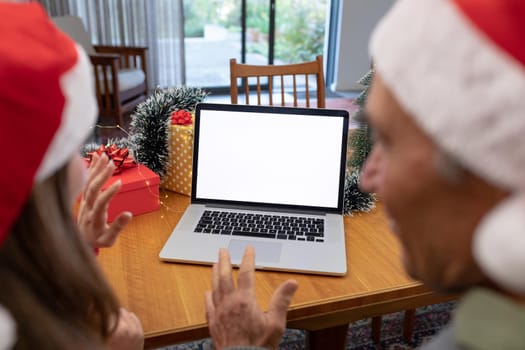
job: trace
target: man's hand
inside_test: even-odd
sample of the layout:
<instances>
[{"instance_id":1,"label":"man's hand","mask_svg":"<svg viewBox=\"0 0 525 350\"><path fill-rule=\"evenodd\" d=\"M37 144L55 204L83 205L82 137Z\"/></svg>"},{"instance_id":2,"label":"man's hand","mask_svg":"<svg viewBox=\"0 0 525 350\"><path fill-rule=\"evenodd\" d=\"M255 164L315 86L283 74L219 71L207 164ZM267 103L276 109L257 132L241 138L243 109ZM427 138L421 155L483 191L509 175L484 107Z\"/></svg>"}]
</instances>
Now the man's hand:
<instances>
[{"instance_id":1,"label":"man's hand","mask_svg":"<svg viewBox=\"0 0 525 350\"><path fill-rule=\"evenodd\" d=\"M108 349L113 350L142 350L144 345L144 332L140 321L134 313L130 312L123 308L121 308L116 329L111 335L108 341Z\"/></svg>"},{"instance_id":2,"label":"man's hand","mask_svg":"<svg viewBox=\"0 0 525 350\"><path fill-rule=\"evenodd\" d=\"M273 294L267 312L263 312L258 306L255 299L254 283L255 255L253 247L247 247L239 270L238 281L238 287L235 288L232 276L232 269L229 254L225 248L220 250L218 264L213 265L212 291L206 292L206 317L216 350L231 346L259 346L271 349L277 349L285 329L287 311L292 298L298 286L296 281L289 280L282 283Z\"/></svg>"},{"instance_id":3,"label":"man's hand","mask_svg":"<svg viewBox=\"0 0 525 350\"><path fill-rule=\"evenodd\" d=\"M110 200L116 195L121 186L120 181L115 182L105 190L101 191L102 186L112 175L115 167L112 161L104 154L100 156L93 154L86 185L81 201L78 214L78 224L80 231L84 238L93 248L106 247L113 245L120 231L128 224L132 217L131 212L124 212L118 215L111 224L107 224L107 212Z\"/></svg>"}]
</instances>

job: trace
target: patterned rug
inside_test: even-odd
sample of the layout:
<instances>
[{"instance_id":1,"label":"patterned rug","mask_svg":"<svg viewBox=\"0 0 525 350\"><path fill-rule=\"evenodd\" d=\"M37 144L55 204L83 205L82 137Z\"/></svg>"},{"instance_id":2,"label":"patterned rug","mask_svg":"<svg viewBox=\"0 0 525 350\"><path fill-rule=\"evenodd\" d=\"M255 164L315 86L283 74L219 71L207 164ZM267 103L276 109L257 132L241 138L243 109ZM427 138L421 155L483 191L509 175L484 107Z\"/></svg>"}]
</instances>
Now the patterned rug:
<instances>
[{"instance_id":1,"label":"patterned rug","mask_svg":"<svg viewBox=\"0 0 525 350\"><path fill-rule=\"evenodd\" d=\"M416 311L416 318L414 326L414 335L411 342L405 341L402 332L403 312L388 314L383 316L381 335L381 343L379 347L376 347L371 338L371 319L364 319L349 325L346 350L374 350L378 349L393 350L402 350L415 349L429 340L444 326L448 323L452 312L455 306L455 302L449 302L418 308ZM305 349L305 332L300 330L288 329L285 334L279 348L281 350L294 350ZM212 350L213 347L210 339L204 339L199 341L162 348L162 350Z\"/></svg>"}]
</instances>

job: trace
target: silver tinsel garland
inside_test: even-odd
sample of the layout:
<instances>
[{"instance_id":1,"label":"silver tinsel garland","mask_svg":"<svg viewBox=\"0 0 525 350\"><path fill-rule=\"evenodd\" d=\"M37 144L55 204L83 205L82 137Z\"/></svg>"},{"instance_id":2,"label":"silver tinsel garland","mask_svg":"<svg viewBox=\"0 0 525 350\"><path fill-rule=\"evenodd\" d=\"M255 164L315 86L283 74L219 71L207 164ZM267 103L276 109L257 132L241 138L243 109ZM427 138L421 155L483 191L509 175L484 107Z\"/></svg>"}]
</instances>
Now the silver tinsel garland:
<instances>
[{"instance_id":1,"label":"silver tinsel garland","mask_svg":"<svg viewBox=\"0 0 525 350\"><path fill-rule=\"evenodd\" d=\"M345 180L344 195L343 211L345 215L351 215L355 212L367 212L375 207L375 194L371 193L362 192L359 188L360 177L358 171L353 171L347 173Z\"/></svg>"},{"instance_id":2,"label":"silver tinsel garland","mask_svg":"<svg viewBox=\"0 0 525 350\"><path fill-rule=\"evenodd\" d=\"M169 160L169 147L170 117L173 112L181 109L189 111L193 111L196 104L204 100L208 93L202 89L183 86L181 87L166 89L156 89L150 97L145 101L137 106L136 110L131 114L131 135L129 139L129 143L130 147L133 151L135 159L140 163L145 165L160 176L161 180L165 175Z\"/></svg>"}]
</instances>

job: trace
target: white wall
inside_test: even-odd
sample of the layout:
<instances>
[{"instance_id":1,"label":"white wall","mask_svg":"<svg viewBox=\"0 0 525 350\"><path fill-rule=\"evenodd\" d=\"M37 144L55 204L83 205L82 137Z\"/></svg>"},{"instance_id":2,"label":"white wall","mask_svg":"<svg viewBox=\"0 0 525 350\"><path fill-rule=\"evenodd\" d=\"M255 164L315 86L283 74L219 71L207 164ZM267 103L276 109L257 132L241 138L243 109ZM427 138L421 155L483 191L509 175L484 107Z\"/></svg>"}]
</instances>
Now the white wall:
<instances>
[{"instance_id":1,"label":"white wall","mask_svg":"<svg viewBox=\"0 0 525 350\"><path fill-rule=\"evenodd\" d=\"M336 47L335 68L335 78L331 89L335 91L341 91L360 90L363 88L356 83L368 70L370 66L370 60L368 52L368 42L372 31L379 20L387 11L395 0L342 0L339 12L339 40Z\"/></svg>"}]
</instances>

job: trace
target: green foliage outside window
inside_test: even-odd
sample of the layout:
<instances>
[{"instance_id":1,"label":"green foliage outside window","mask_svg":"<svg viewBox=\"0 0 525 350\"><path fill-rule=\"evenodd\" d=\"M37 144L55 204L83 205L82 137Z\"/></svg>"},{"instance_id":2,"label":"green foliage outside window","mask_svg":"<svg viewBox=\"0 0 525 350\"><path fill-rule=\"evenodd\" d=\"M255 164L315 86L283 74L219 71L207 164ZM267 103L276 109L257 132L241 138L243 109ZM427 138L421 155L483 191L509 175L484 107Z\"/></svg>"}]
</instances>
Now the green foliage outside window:
<instances>
[{"instance_id":1,"label":"green foliage outside window","mask_svg":"<svg viewBox=\"0 0 525 350\"><path fill-rule=\"evenodd\" d=\"M305 0L283 0L277 2L276 6L277 24L276 36L275 57L284 62L294 62L309 61L315 59L315 56L323 53L325 31L326 13L326 0L319 1Z\"/></svg>"},{"instance_id":2,"label":"green foliage outside window","mask_svg":"<svg viewBox=\"0 0 525 350\"><path fill-rule=\"evenodd\" d=\"M269 0L247 0L246 27L250 29L254 29L263 34L269 34Z\"/></svg>"},{"instance_id":3,"label":"green foliage outside window","mask_svg":"<svg viewBox=\"0 0 525 350\"><path fill-rule=\"evenodd\" d=\"M231 31L238 31L240 26L240 0L188 0L183 2L185 23L184 24L185 37L203 37L204 33L204 26L207 24L211 24L220 25Z\"/></svg>"},{"instance_id":4,"label":"green foliage outside window","mask_svg":"<svg viewBox=\"0 0 525 350\"><path fill-rule=\"evenodd\" d=\"M311 60L323 52L325 29L327 0L276 0L276 22L275 59L285 62L295 62ZM209 24L219 25L232 32L240 32L240 0L189 0L184 2L185 32L185 37L202 37L204 33L204 25ZM247 0L247 28L267 36L269 29L269 0ZM259 42L248 45L248 52L267 54L267 42Z\"/></svg>"}]
</instances>

